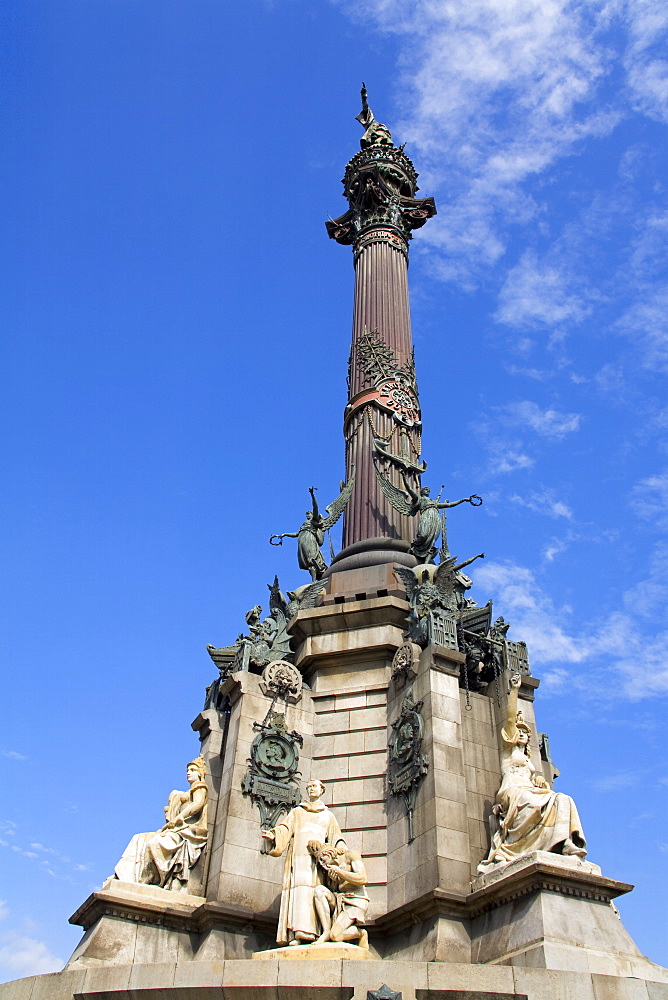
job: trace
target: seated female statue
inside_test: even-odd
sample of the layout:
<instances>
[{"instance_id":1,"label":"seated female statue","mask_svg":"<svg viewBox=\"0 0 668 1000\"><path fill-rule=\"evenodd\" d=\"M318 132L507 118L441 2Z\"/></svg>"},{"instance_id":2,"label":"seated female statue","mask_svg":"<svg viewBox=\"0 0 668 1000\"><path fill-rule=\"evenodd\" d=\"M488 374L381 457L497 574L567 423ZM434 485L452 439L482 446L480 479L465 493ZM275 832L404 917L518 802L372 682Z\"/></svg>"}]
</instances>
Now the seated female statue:
<instances>
[{"instance_id":1,"label":"seated female statue","mask_svg":"<svg viewBox=\"0 0 668 1000\"><path fill-rule=\"evenodd\" d=\"M506 721L501 733L503 746L501 763L502 779L493 812L498 821L498 827L493 835L489 855L477 868L483 874L492 865L511 861L534 851L543 851L582 857L586 855L586 844L576 806L571 798L550 788L531 760L529 742L530 730L517 707L521 676L517 674L511 676Z\"/></svg>"},{"instance_id":2,"label":"seated female statue","mask_svg":"<svg viewBox=\"0 0 668 1000\"><path fill-rule=\"evenodd\" d=\"M171 791L165 811L166 824L158 831L153 833L135 834L115 869L115 877L121 881L150 884L177 891L187 891L190 872L198 860L207 840L207 786L205 782L205 761L200 757L188 763L186 775L190 787L188 791Z\"/></svg>"}]
</instances>

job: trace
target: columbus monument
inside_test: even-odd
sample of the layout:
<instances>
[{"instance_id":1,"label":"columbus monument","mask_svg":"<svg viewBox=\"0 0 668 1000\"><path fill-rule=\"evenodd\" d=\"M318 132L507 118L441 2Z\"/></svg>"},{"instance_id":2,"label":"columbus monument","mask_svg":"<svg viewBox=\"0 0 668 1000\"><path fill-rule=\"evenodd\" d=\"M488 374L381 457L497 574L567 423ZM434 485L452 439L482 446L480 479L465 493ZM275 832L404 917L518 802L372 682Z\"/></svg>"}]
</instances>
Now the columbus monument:
<instances>
[{"instance_id":1,"label":"columbus monument","mask_svg":"<svg viewBox=\"0 0 668 1000\"><path fill-rule=\"evenodd\" d=\"M325 224L330 239L352 249L355 277L352 341L344 415L345 471L338 494L326 507L313 487L303 487L311 502L302 525L268 525L268 543L295 547L294 590L282 590L280 580L258 581L258 604L245 614L245 628L230 645L208 646L214 677L193 726L201 747L185 765L182 787L155 804L155 828L145 833L130 829L121 859L109 858L110 876L70 918L85 933L63 972L0 985L0 1000L211 1000L511 1000L667 1000L668 972L643 957L622 924L613 900L633 888L590 858L578 810L551 758L548 735L538 730L533 704L540 681L531 673L527 646L507 638L509 623L467 595L473 582L463 570L484 554L451 555L444 512L464 504L480 506L478 495L451 500L431 495L421 451L421 414L413 355L407 275L410 240L437 213L433 198L419 198L415 166L372 112L362 89L361 148L349 161L343 182L348 211ZM328 564L322 549L328 530L343 516L343 548Z\"/></svg>"}]
</instances>

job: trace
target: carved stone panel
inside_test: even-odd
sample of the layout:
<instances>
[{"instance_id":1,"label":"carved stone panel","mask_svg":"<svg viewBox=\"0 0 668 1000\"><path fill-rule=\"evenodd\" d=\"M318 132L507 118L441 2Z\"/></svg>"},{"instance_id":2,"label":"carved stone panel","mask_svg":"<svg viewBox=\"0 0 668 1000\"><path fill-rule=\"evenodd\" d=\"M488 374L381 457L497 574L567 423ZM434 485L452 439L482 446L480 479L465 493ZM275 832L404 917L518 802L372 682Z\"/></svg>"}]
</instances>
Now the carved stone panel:
<instances>
[{"instance_id":1,"label":"carved stone panel","mask_svg":"<svg viewBox=\"0 0 668 1000\"><path fill-rule=\"evenodd\" d=\"M284 660L277 660L266 666L263 672L260 687L264 694L269 697L282 699L287 703L296 704L301 698L303 683L302 677L298 669L292 664Z\"/></svg>"},{"instance_id":2,"label":"carved stone panel","mask_svg":"<svg viewBox=\"0 0 668 1000\"><path fill-rule=\"evenodd\" d=\"M410 643L406 643L397 649L394 655L391 666L392 672L392 680L396 688L400 688L414 679L416 675L416 658L414 646ZM420 650L418 646L417 651L419 657Z\"/></svg>"}]
</instances>

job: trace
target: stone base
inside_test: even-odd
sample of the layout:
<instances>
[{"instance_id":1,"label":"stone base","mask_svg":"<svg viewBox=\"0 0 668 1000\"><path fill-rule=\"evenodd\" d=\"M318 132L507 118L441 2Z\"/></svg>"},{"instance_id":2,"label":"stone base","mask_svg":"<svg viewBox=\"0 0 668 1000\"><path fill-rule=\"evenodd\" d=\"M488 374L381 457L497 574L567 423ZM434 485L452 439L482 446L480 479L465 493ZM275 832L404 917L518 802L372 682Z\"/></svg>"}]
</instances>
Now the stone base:
<instances>
[{"instance_id":1,"label":"stone base","mask_svg":"<svg viewBox=\"0 0 668 1000\"><path fill-rule=\"evenodd\" d=\"M368 990L378 990L382 983L402 994L402 1000L668 1000L668 971L647 963L651 973L644 978L626 978L597 974L502 966L368 960L294 961L287 959L263 961L194 961L68 969L60 973L38 976L0 985L0 1000L187 1000L311 1000L365 1000Z\"/></svg>"},{"instance_id":2,"label":"stone base","mask_svg":"<svg viewBox=\"0 0 668 1000\"><path fill-rule=\"evenodd\" d=\"M603 877L599 867L575 856L563 856L547 852L534 852L512 862L500 865L473 880L469 906L471 910L471 958L474 963L518 966L644 978L650 977L653 966L640 952L623 925L611 903L613 898L629 890L631 886Z\"/></svg>"},{"instance_id":3,"label":"stone base","mask_svg":"<svg viewBox=\"0 0 668 1000\"><path fill-rule=\"evenodd\" d=\"M543 851L536 851L509 862L498 862L487 867L479 866L479 875L471 881L471 890L475 891L495 884L501 879L525 869L530 865L541 864L548 865L571 872L602 876L601 867L575 855L564 855Z\"/></svg>"},{"instance_id":4,"label":"stone base","mask_svg":"<svg viewBox=\"0 0 668 1000\"><path fill-rule=\"evenodd\" d=\"M366 949L344 942L339 943L331 942L316 944L281 947L254 953L252 959L326 960L337 960L344 959L363 960L372 959L370 952Z\"/></svg>"}]
</instances>

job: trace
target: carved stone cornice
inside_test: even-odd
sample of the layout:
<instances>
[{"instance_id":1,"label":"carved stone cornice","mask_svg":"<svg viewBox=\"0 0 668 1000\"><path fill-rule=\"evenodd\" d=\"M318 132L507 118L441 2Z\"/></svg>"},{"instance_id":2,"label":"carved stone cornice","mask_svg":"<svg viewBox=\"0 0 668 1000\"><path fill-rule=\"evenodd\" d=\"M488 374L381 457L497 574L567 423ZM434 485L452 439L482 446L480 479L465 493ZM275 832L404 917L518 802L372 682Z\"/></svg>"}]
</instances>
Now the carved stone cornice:
<instances>
[{"instance_id":1,"label":"carved stone cornice","mask_svg":"<svg viewBox=\"0 0 668 1000\"><path fill-rule=\"evenodd\" d=\"M544 891L582 899L605 903L632 890L632 885L583 870L565 867L560 856L555 855L555 861L531 861L528 857L526 865L499 877L495 882L467 894L450 892L437 887L367 923L369 931L384 936L389 936L426 919L436 916L458 917L462 919L470 919L520 898Z\"/></svg>"},{"instance_id":2,"label":"carved stone cornice","mask_svg":"<svg viewBox=\"0 0 668 1000\"><path fill-rule=\"evenodd\" d=\"M279 912L254 912L249 908L221 901L207 901L201 897L189 897L191 902L185 903L178 899L164 901L147 894L145 898L119 890L111 889L107 891L102 890L91 894L72 916L69 922L80 926L86 931L103 917L113 917L136 923L198 933L217 927L232 930L250 929L274 936Z\"/></svg>"},{"instance_id":3,"label":"carved stone cornice","mask_svg":"<svg viewBox=\"0 0 668 1000\"><path fill-rule=\"evenodd\" d=\"M104 888L91 894L69 919L69 923L81 926L86 931L103 916L110 916L138 923L143 923L179 930L193 930L193 916L204 902L203 897L189 897L189 902L185 902L178 893L171 893L167 890L158 890L164 894L164 898L158 898L157 893L139 893L133 885L130 892L125 889L125 883L119 883L117 887Z\"/></svg>"}]
</instances>

